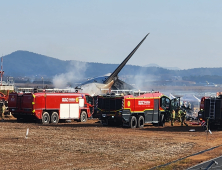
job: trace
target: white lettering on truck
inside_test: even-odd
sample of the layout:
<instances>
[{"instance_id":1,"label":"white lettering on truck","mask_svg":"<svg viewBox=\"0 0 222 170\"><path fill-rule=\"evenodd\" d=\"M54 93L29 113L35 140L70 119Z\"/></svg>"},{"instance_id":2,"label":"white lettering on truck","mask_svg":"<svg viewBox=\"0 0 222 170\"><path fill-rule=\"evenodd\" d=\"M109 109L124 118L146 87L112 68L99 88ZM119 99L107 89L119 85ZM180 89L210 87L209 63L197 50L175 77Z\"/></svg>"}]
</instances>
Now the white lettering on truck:
<instances>
[{"instance_id":1,"label":"white lettering on truck","mask_svg":"<svg viewBox=\"0 0 222 170\"><path fill-rule=\"evenodd\" d=\"M70 103L71 102L75 102L77 100L74 98L69 98Z\"/></svg>"},{"instance_id":2,"label":"white lettering on truck","mask_svg":"<svg viewBox=\"0 0 222 170\"><path fill-rule=\"evenodd\" d=\"M68 102L68 98L62 98L62 102Z\"/></svg>"},{"instance_id":3,"label":"white lettering on truck","mask_svg":"<svg viewBox=\"0 0 222 170\"><path fill-rule=\"evenodd\" d=\"M150 105L150 101L138 101L138 105Z\"/></svg>"},{"instance_id":4,"label":"white lettering on truck","mask_svg":"<svg viewBox=\"0 0 222 170\"><path fill-rule=\"evenodd\" d=\"M62 98L62 102L75 102L77 100L74 98Z\"/></svg>"}]
</instances>

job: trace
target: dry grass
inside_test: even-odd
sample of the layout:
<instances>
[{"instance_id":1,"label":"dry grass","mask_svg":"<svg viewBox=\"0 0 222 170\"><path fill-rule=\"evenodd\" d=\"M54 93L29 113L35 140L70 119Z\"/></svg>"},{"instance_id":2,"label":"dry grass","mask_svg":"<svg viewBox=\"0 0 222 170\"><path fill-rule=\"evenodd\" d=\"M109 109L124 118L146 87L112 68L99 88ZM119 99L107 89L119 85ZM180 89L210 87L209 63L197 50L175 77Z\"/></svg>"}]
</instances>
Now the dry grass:
<instances>
[{"instance_id":1,"label":"dry grass","mask_svg":"<svg viewBox=\"0 0 222 170\"><path fill-rule=\"evenodd\" d=\"M222 136L222 132L214 132L206 141L206 134L199 126L187 127L170 127L169 125L164 128L151 126L147 126L143 129L132 129L116 127L103 127L95 120L91 120L86 123L76 123L76 122L45 126L33 123L17 123L12 120L0 122L0 128L1 132L0 137L0 165L0 169L93 169L147 169L158 165L167 163L177 159L217 145L222 143L220 140ZM170 165L169 168L175 167L186 167L193 164L207 159L208 158L205 154L202 159L190 158L179 162L174 165ZM214 149L214 156L221 153L221 148ZM29 134L26 140L25 136L27 128L29 128ZM189 132L190 128L195 128L197 132Z\"/></svg>"}]
</instances>

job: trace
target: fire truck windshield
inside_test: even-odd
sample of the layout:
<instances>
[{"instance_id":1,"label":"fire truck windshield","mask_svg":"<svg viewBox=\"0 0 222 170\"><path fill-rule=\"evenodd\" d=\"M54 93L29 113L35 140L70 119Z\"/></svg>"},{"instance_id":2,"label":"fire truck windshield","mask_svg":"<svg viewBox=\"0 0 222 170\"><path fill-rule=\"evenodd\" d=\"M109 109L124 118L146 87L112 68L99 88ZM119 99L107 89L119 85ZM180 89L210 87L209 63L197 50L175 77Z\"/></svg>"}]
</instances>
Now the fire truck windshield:
<instances>
[{"instance_id":1,"label":"fire truck windshield","mask_svg":"<svg viewBox=\"0 0 222 170\"><path fill-rule=\"evenodd\" d=\"M160 104L163 109L168 109L170 105L170 99L165 96L163 96L160 101L161 103Z\"/></svg>"},{"instance_id":2,"label":"fire truck windshield","mask_svg":"<svg viewBox=\"0 0 222 170\"><path fill-rule=\"evenodd\" d=\"M86 102L92 105L93 103L93 98L90 96L86 95L85 98L86 96Z\"/></svg>"}]
</instances>

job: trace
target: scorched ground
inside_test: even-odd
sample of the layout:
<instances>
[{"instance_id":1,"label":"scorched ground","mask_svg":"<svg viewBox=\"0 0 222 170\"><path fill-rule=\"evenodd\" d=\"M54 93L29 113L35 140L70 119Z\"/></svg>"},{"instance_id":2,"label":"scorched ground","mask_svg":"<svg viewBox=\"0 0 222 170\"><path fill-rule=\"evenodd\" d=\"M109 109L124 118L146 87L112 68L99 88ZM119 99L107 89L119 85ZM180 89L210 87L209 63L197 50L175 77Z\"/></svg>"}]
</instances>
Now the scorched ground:
<instances>
[{"instance_id":1,"label":"scorched ground","mask_svg":"<svg viewBox=\"0 0 222 170\"><path fill-rule=\"evenodd\" d=\"M93 169L148 169L155 166L167 163L186 156L221 144L222 131L213 131L213 134L206 137L206 132L199 126L180 127L178 122L173 128L167 123L165 128L146 125L144 129L135 129L116 127L104 127L100 125L97 120L90 120L85 123L79 123L75 122L67 123L60 123L56 125L44 125L33 123L18 123L10 118L0 122L0 128L1 132L0 137L0 169ZM163 168L164 169L184 169L190 166L205 160L211 158L221 155L222 151L222 146L212 150L196 156L189 157L180 161ZM28 127L29 129L28 138L25 138ZM190 129L195 129L195 132L189 132Z\"/></svg>"}]
</instances>

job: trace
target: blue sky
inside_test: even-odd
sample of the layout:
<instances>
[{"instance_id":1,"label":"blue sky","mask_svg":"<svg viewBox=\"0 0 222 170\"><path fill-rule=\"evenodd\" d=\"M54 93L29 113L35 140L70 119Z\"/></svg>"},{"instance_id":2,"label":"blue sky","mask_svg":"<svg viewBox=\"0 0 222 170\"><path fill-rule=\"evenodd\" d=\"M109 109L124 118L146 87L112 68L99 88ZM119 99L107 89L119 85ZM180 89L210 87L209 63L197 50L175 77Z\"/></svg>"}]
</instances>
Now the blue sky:
<instances>
[{"instance_id":1,"label":"blue sky","mask_svg":"<svg viewBox=\"0 0 222 170\"><path fill-rule=\"evenodd\" d=\"M56 58L63 60L74 60L105 63L114 63L119 64L143 38L147 33L151 33L138 50L127 64L144 66L153 63L163 67L178 67L182 69L205 67L221 67L222 59L222 32L222 1L220 0L160 0L99 0L35 0L13 0L5 1L1 0L0 3L1 8L0 13L0 54L6 55L18 50L25 50Z\"/></svg>"}]
</instances>

